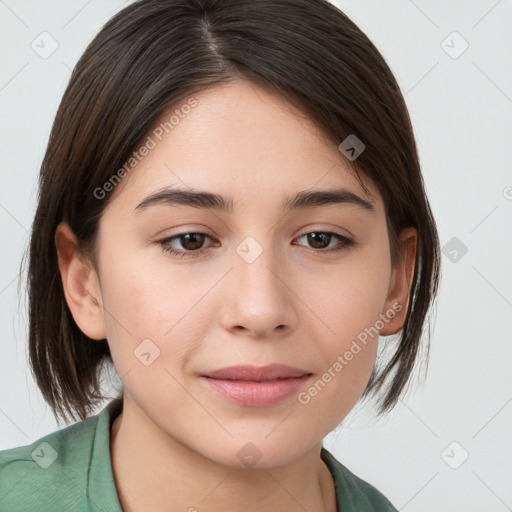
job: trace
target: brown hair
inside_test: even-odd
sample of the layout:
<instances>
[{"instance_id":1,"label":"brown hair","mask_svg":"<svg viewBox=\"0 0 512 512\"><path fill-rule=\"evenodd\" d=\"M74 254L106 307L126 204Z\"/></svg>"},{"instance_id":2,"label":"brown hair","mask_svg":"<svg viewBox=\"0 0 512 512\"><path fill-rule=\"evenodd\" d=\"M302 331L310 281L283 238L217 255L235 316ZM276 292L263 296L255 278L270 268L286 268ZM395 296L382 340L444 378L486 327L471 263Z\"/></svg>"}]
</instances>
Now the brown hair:
<instances>
[{"instance_id":1,"label":"brown hair","mask_svg":"<svg viewBox=\"0 0 512 512\"><path fill-rule=\"evenodd\" d=\"M413 132L406 105L393 74L372 42L348 17L326 0L139 0L120 11L98 33L76 65L56 115L40 172L38 203L30 239L27 284L29 299L29 360L35 380L55 416L86 418L101 399L100 379L103 366L113 367L108 342L89 339L77 326L66 303L59 272L54 235L59 222L66 221L77 237L80 252L94 263L95 243L99 220L111 194L100 201L93 192L110 180L165 110L209 86L234 79L244 79L277 92L318 125L325 135L337 145L353 133L365 144L365 151L350 164L366 191L362 176L374 182L384 200L393 266L399 262L399 234L404 227L414 226L418 233L416 263L407 314L396 349L385 365L376 364L361 398L376 395L385 388L379 408L380 415L394 407L406 387L417 359L425 319L437 292L440 262L438 233L425 192Z\"/></svg>"}]
</instances>

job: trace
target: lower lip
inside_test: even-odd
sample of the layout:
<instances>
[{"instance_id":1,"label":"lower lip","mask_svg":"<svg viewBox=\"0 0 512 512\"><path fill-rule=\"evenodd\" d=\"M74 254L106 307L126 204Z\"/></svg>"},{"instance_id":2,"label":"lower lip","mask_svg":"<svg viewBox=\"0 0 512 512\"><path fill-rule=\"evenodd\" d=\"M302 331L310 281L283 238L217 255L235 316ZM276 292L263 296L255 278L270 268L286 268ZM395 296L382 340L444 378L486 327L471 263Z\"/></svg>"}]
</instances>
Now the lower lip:
<instances>
[{"instance_id":1,"label":"lower lip","mask_svg":"<svg viewBox=\"0 0 512 512\"><path fill-rule=\"evenodd\" d=\"M305 375L298 378L291 378L273 381L268 381L264 382L227 380L216 379L201 376L201 381L218 394L235 402L241 405L251 407L264 407L276 404L298 391L312 375Z\"/></svg>"}]
</instances>

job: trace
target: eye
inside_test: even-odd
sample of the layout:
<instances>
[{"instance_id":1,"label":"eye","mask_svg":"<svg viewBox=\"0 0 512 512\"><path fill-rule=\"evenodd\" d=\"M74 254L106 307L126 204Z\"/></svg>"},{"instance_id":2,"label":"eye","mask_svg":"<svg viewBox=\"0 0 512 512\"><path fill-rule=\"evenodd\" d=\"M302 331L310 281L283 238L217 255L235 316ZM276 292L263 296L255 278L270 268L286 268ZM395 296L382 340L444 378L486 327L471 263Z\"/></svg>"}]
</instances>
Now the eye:
<instances>
[{"instance_id":1,"label":"eye","mask_svg":"<svg viewBox=\"0 0 512 512\"><path fill-rule=\"evenodd\" d=\"M314 231L300 235L296 240L306 237L309 244L318 252L333 252L342 250L356 245L355 241L341 234L333 232ZM325 250L333 240L338 240L338 246L327 250Z\"/></svg>"},{"instance_id":2,"label":"eye","mask_svg":"<svg viewBox=\"0 0 512 512\"><path fill-rule=\"evenodd\" d=\"M161 246L162 250L177 256L182 257L186 256L191 257L196 257L202 254L206 250L200 246L202 246L205 238L211 238L210 236L204 233L197 233L194 232L190 233L186 233L180 234L161 240L158 242ZM179 240L183 248L182 250L177 250L171 245L174 240Z\"/></svg>"}]
</instances>

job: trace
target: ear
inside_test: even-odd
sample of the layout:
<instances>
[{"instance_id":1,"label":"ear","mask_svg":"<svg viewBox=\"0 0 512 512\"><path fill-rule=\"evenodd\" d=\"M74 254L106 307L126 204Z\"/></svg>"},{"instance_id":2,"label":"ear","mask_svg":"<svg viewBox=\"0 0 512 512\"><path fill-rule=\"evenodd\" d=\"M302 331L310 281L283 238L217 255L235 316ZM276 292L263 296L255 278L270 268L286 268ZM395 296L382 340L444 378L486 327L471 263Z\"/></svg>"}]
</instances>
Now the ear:
<instances>
[{"instance_id":1,"label":"ear","mask_svg":"<svg viewBox=\"0 0 512 512\"><path fill-rule=\"evenodd\" d=\"M67 223L63 222L58 225L55 234L55 241L58 257L58 264L61 276L65 298L75 321L83 333L92 339L101 340L106 339L106 331L105 327L100 289L98 276L91 263L85 262L79 258L76 249L78 240Z\"/></svg>"},{"instance_id":2,"label":"ear","mask_svg":"<svg viewBox=\"0 0 512 512\"><path fill-rule=\"evenodd\" d=\"M379 332L380 335L385 336L397 333L403 326L407 314L409 298L415 266L415 262L417 243L417 232L415 228L410 227L403 230L400 235L401 251L400 255L401 259L397 267L393 269L388 294L382 314L386 316L389 320Z\"/></svg>"}]
</instances>

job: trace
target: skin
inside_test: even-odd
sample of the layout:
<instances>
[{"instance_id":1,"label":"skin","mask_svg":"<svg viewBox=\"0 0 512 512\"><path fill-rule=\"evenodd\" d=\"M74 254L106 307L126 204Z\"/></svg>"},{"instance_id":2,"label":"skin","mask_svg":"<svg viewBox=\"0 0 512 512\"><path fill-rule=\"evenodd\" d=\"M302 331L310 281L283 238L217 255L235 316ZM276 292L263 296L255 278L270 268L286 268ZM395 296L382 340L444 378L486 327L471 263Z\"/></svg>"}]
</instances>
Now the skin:
<instances>
[{"instance_id":1,"label":"skin","mask_svg":"<svg viewBox=\"0 0 512 512\"><path fill-rule=\"evenodd\" d=\"M353 340L397 303L403 308L379 330L381 335L395 334L403 326L413 274L417 232L410 227L401 234L403 260L392 270L383 201L372 182L367 184L374 197L367 197L339 150L315 126L278 95L247 82L237 81L207 89L194 96L198 103L113 191L114 199L104 211L98 234L97 269L77 256L75 236L64 222L58 227L55 238L66 299L76 323L88 337L98 340L107 338L118 375L125 386L123 411L113 424L111 444L112 467L121 504L125 511L212 511L217 510L336 511L333 477L320 457L322 439L344 419L365 389L376 355L378 338L370 337L366 346L307 404L300 404L296 394L271 407L244 407L220 397L201 384L198 373L237 364L263 365L278 362L306 370L314 374L305 391L349 348ZM203 210L186 205L156 205L135 213L134 209L144 198L164 186L206 190L233 199L234 213ZM322 190L340 186L374 202L374 213L347 202L282 213L282 198L302 190ZM171 247L182 251L205 250L200 256L180 258L163 251L158 242L175 234L206 233L202 244L175 238ZM343 245L334 237L316 245L304 234L334 232L353 238L358 245L330 253L325 251ZM247 263L235 250L248 235L255 239L263 251L253 263ZM148 367L133 355L134 350L148 337L161 353ZM254 444L262 457L253 467L244 466L236 454L248 441ZM162 119L169 119L172 108Z\"/></svg>"}]
</instances>

